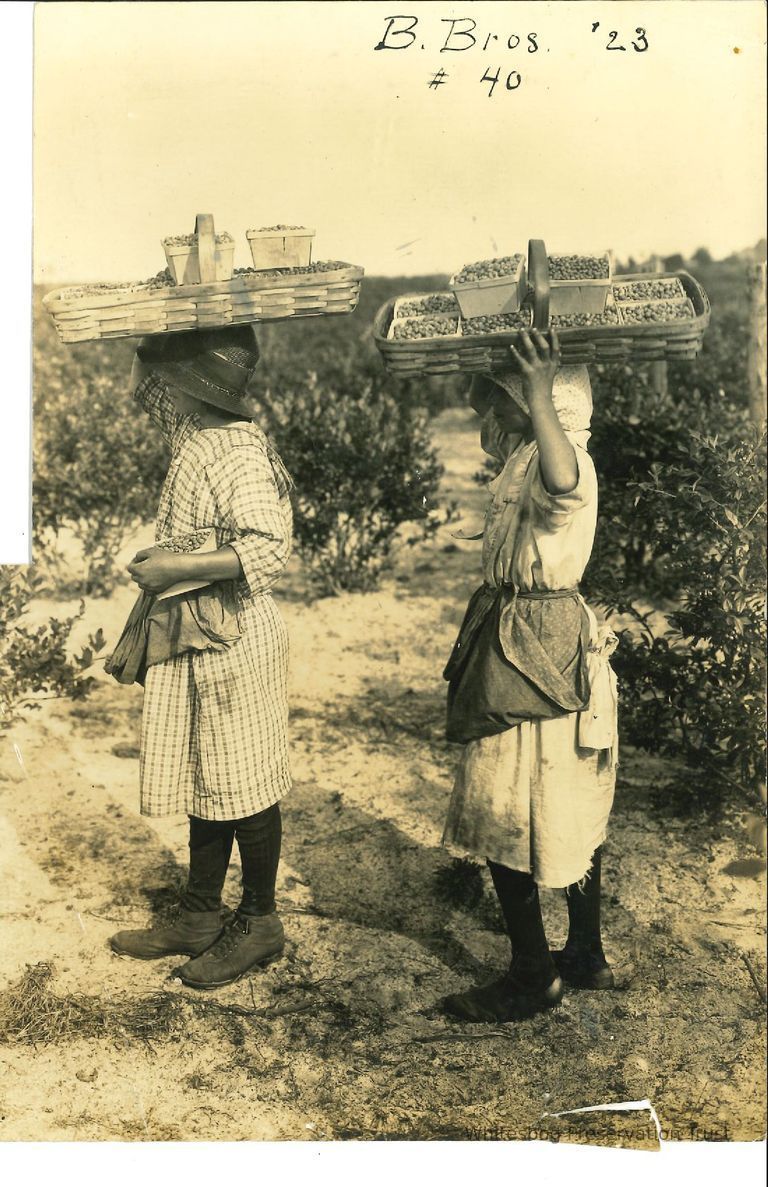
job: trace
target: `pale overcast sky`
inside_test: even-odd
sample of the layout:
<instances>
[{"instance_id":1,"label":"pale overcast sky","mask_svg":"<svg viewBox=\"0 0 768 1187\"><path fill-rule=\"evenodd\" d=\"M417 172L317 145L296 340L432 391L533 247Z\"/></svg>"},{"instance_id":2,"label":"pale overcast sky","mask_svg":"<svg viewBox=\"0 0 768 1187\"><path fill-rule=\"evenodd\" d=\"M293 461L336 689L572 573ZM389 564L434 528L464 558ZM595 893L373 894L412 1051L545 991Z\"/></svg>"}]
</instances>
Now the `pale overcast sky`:
<instances>
[{"instance_id":1,"label":"pale overcast sky","mask_svg":"<svg viewBox=\"0 0 768 1187\"><path fill-rule=\"evenodd\" d=\"M246 227L296 222L317 228L315 258L339 258L362 264L372 274L446 272L471 259L525 249L529 237L543 237L551 251L613 248L619 256L692 251L705 244L717 257L752 244L764 233L764 9L760 0L662 0L658 2L418 3L42 3L35 14L36 279L47 283L144 278L164 266L161 237L191 230L195 213L209 211L238 241L236 264L249 264ZM417 15L416 39L403 50L375 50L393 10ZM469 49L439 52L455 18L453 45ZM490 97L482 75L499 69L499 81ZM429 81L440 68L447 73L443 85L430 90ZM474 46L458 34L476 21ZM508 75L516 69L521 85L507 90Z\"/></svg>"}]
</instances>

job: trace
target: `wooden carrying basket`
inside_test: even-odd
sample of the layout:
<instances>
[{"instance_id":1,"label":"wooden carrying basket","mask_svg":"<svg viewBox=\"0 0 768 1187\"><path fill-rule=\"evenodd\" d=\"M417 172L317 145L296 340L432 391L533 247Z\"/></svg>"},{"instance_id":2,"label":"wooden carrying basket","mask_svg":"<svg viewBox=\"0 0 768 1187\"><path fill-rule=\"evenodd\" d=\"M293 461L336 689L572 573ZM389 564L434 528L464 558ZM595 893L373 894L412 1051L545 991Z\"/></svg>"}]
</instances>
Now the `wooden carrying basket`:
<instances>
[{"instance_id":1,"label":"wooden carrying basket","mask_svg":"<svg viewBox=\"0 0 768 1187\"><path fill-rule=\"evenodd\" d=\"M203 214L196 219L201 283L151 288L148 284L128 285L89 292L72 288L48 293L42 302L53 318L61 342L70 343L227 326L233 324L350 313L357 305L363 268L343 263L332 270L275 274L254 272L237 274L228 280L215 281L215 240L212 216Z\"/></svg>"},{"instance_id":2,"label":"wooden carrying basket","mask_svg":"<svg viewBox=\"0 0 768 1187\"><path fill-rule=\"evenodd\" d=\"M692 359L700 351L710 316L710 304L705 292L695 279L685 271L665 273L644 273L616 276L615 282L644 281L678 278L693 307L694 316L666 322L558 327L563 365L599 363L646 362L668 359ZM393 339L387 337L394 313L394 301L390 300L379 310L374 323L374 339L388 371L401 376L503 370L515 366L508 346L519 346L520 331L414 339ZM532 292L532 326L543 331L550 327L550 287L546 249L542 240L530 240L529 244L528 277Z\"/></svg>"}]
</instances>

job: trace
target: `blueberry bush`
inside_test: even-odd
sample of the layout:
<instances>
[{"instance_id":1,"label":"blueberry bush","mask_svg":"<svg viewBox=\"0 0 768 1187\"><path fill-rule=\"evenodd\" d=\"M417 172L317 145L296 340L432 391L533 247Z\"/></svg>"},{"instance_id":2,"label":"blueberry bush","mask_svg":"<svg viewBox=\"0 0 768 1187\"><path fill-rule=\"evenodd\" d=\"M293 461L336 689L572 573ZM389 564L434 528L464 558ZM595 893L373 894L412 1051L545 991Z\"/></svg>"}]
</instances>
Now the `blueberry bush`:
<instances>
[{"instance_id":1,"label":"blueberry bush","mask_svg":"<svg viewBox=\"0 0 768 1187\"><path fill-rule=\"evenodd\" d=\"M685 781L704 797L716 797L730 788L750 797L765 784L764 710L765 666L765 434L749 421L746 361L746 288L744 268L713 265L703 280L713 302L713 317L701 354L694 362L668 364L668 392L658 395L646 371L630 368L597 368L592 377L595 407L591 447L600 480L600 519L595 549L583 583L588 596L609 609L630 617L635 627L623 630L614 662L621 682L622 733L628 741L649 751L681 756L686 765ZM652 608L664 609L663 626Z\"/></svg>"},{"instance_id":2,"label":"blueberry bush","mask_svg":"<svg viewBox=\"0 0 768 1187\"><path fill-rule=\"evenodd\" d=\"M400 529L407 524L406 543L430 537L443 520L436 505L441 469L429 439L427 414L414 403L395 398L380 375L337 376L331 384L310 371L300 382L283 384L278 392L262 394L273 434L288 468L296 476L295 533L297 549L309 566L316 590L324 594L372 588L389 559L394 545L403 539Z\"/></svg>"},{"instance_id":3,"label":"blueberry bush","mask_svg":"<svg viewBox=\"0 0 768 1187\"><path fill-rule=\"evenodd\" d=\"M37 623L29 617L30 604L37 591L38 579L31 575L27 566L0 566L0 733L8 728L23 710L38 705L41 697L64 696L74 699L85 698L93 683L93 679L85 674L105 642L100 631L91 637L87 645L73 655L68 649L71 631L83 612L82 604L79 614L62 619L51 617Z\"/></svg>"}]
</instances>

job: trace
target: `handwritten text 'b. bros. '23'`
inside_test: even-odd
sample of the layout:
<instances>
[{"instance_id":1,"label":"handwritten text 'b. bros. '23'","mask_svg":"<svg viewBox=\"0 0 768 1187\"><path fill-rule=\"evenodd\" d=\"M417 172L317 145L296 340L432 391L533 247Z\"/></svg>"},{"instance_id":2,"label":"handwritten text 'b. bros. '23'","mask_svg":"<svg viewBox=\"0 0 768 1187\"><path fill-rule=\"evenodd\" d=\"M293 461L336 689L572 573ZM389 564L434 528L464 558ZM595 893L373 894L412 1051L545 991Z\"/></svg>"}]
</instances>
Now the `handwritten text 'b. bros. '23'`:
<instances>
[{"instance_id":1,"label":"handwritten text 'b. bros. '23'","mask_svg":"<svg viewBox=\"0 0 768 1187\"><path fill-rule=\"evenodd\" d=\"M439 53L463 53L476 49L487 53L489 47L536 54L542 49L539 34L535 32L499 34L493 31L483 32L472 17L440 18L442 44ZM384 50L401 51L416 46L423 50L427 47L418 37L419 20L416 16L401 14L387 17L385 30L381 39L373 48L378 51ZM645 29L637 27L633 38L623 38L617 30L606 31L607 42L604 48L609 51L627 52L627 41L633 52L644 53L649 47ZM496 86L502 80L507 91L516 91L523 81L519 70L514 69L505 75L500 66L493 74L487 67L479 82L489 84L488 95L492 96ZM441 67L429 77L428 86L435 90L446 83L449 76L447 71ZM600 22L591 22L591 33L595 34L600 26Z\"/></svg>"}]
</instances>

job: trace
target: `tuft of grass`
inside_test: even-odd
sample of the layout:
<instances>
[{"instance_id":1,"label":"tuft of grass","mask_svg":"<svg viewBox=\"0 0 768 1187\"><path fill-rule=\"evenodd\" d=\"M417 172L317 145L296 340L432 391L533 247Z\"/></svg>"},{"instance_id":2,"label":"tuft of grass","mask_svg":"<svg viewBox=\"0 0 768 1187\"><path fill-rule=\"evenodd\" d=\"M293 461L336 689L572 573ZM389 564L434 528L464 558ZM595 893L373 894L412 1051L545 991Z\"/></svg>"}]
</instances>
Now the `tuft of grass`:
<instances>
[{"instance_id":1,"label":"tuft of grass","mask_svg":"<svg viewBox=\"0 0 768 1187\"><path fill-rule=\"evenodd\" d=\"M436 895L450 906L473 914L480 925L487 930L504 935L506 930L496 895L486 889L484 878L483 867L477 863L463 858L452 858L448 864L440 866L433 875L433 886Z\"/></svg>"},{"instance_id":2,"label":"tuft of grass","mask_svg":"<svg viewBox=\"0 0 768 1187\"><path fill-rule=\"evenodd\" d=\"M105 1002L98 998L77 994L58 995L49 986L55 970L50 962L40 962L26 968L20 979L0 995L0 1042L40 1045L82 1038L104 1037L148 1041L178 1040L184 1036L188 1024L183 1003L170 993L157 993L138 1000L118 1000Z\"/></svg>"},{"instance_id":3,"label":"tuft of grass","mask_svg":"<svg viewBox=\"0 0 768 1187\"><path fill-rule=\"evenodd\" d=\"M21 1043L35 1046L98 1037L116 1041L175 1042L189 1037L191 1021L204 1020L209 1040L214 1027L217 1040L224 1039L236 1050L244 1047L249 1030L253 1027L268 1027L272 1020L321 1009L331 1010L338 1025L350 1025L347 1007L333 1000L305 1001L279 1008L251 1008L211 1000L184 998L170 992L158 992L139 999L125 997L106 1001L94 996L54 993L50 987L55 967L49 961L27 966L19 981L0 994L0 1043Z\"/></svg>"},{"instance_id":4,"label":"tuft of grass","mask_svg":"<svg viewBox=\"0 0 768 1187\"><path fill-rule=\"evenodd\" d=\"M478 863L462 858L452 858L448 864L440 866L434 873L434 887L437 894L451 906L471 911L477 909L483 901L485 890L482 867Z\"/></svg>"}]
</instances>

